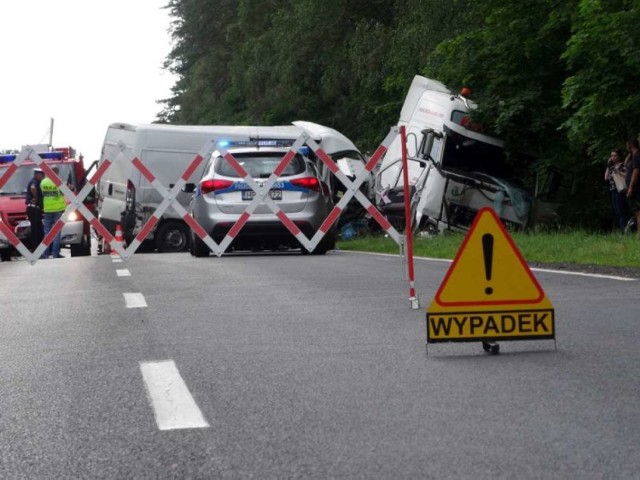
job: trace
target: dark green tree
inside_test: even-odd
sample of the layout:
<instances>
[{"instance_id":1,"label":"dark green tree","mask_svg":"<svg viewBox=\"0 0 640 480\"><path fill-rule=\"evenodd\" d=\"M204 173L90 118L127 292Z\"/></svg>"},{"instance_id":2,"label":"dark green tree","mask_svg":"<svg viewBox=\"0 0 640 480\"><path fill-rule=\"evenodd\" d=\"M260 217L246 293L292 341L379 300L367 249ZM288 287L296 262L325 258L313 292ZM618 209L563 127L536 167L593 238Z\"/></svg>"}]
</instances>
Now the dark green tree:
<instances>
[{"instance_id":1,"label":"dark green tree","mask_svg":"<svg viewBox=\"0 0 640 480\"><path fill-rule=\"evenodd\" d=\"M582 144L596 161L606 158L611 149L623 146L626 139L632 136L637 136L640 130L640 97L638 87L640 83L640 10L637 1L615 1L581 0L571 38L563 57L568 63L570 74L566 79L563 90L564 105L570 113L564 124L571 141Z\"/></svg>"}]
</instances>

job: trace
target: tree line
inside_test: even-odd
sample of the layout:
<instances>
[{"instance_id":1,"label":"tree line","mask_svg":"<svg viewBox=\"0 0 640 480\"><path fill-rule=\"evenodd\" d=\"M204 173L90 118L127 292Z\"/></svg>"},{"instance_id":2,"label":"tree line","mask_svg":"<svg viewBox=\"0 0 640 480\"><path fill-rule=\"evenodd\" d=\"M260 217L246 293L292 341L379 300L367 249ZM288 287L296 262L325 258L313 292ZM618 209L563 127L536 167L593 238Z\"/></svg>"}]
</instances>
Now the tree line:
<instances>
[{"instance_id":1,"label":"tree line","mask_svg":"<svg viewBox=\"0 0 640 480\"><path fill-rule=\"evenodd\" d=\"M640 132L640 2L636 0L482 0L169 0L166 6L171 13L173 46L164 66L178 76L170 97L160 101L163 107L156 121L180 124L287 124L295 120L307 120L333 127L351 138L364 153L372 151L396 122L413 76L419 74L442 81L454 91L469 86L480 109L473 115L486 129L505 140L508 149L530 151L535 159L531 164L515 166L530 178L554 167L571 183L562 211L564 224L599 229L611 226L610 206L602 176L610 150L623 147L626 139Z\"/></svg>"}]
</instances>

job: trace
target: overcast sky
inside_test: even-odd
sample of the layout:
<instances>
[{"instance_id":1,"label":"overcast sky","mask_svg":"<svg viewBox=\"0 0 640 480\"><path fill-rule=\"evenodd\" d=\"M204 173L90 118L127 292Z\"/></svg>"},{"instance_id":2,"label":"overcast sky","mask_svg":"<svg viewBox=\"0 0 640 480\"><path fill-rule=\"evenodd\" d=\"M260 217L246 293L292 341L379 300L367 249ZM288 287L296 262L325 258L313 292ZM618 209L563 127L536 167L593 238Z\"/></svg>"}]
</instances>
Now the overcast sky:
<instances>
[{"instance_id":1,"label":"overcast sky","mask_svg":"<svg viewBox=\"0 0 640 480\"><path fill-rule=\"evenodd\" d=\"M176 78L161 68L171 48L171 41L168 31L170 20L167 10L161 8L168 0L113 0L98 2L87 0L0 0L0 23L2 31L0 46L1 77L0 86L0 149L18 149L25 144L48 143L50 119L54 119L53 146L71 146L84 155L87 161L98 159L107 127L111 122L151 123L162 108L156 101L169 97Z\"/></svg>"}]
</instances>

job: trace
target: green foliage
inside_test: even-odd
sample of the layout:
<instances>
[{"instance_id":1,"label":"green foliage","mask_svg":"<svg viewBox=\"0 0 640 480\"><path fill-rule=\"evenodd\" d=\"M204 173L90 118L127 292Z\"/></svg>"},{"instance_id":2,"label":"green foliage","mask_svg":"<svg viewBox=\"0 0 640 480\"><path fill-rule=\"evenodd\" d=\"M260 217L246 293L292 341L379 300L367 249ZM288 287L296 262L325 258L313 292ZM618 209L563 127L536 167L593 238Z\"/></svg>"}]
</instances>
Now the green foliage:
<instances>
[{"instance_id":1,"label":"green foliage","mask_svg":"<svg viewBox=\"0 0 640 480\"><path fill-rule=\"evenodd\" d=\"M535 161L514 160L519 173L532 185L537 175L551 168L562 171L567 186L557 199L564 201L562 223L607 230L612 215L602 180L603 160L610 149L623 147L625 138L640 131L640 28L640 10L636 0L535 0L524 2L501 0L169 0L174 46L164 65L178 76L170 98L161 101L164 107L158 116L158 121L193 124L287 124L296 120L309 120L330 126L348 135L363 151L371 153L398 119L404 98L415 73L442 81L454 91L468 85L480 107L473 119L504 140L509 150L530 152Z\"/></svg>"},{"instance_id":2,"label":"green foliage","mask_svg":"<svg viewBox=\"0 0 640 480\"><path fill-rule=\"evenodd\" d=\"M573 32L563 57L568 63L570 74L565 81L563 91L563 104L571 113L564 124L570 139L575 142L585 144L591 154L602 159L613 148L622 147L627 138L638 135L640 128L640 96L637 89L640 84L640 32L638 28L640 21L640 11L635 2L615 1L581 0Z\"/></svg>"}]
</instances>

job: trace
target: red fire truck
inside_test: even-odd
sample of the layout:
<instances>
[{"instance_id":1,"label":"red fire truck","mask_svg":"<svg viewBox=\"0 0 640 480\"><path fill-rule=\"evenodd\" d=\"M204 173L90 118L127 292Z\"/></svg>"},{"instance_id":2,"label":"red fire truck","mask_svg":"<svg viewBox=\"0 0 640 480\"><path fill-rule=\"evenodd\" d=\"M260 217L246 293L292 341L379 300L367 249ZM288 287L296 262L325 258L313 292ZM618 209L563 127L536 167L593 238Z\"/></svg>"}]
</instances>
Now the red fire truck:
<instances>
[{"instance_id":1,"label":"red fire truck","mask_svg":"<svg viewBox=\"0 0 640 480\"><path fill-rule=\"evenodd\" d=\"M7 225L26 246L30 249L30 224L27 217L25 200L27 184L33 176L33 170L36 166L35 162L28 160L21 164L9 179L0 188L0 221ZM85 169L83 156L76 157L76 151L71 147L49 149L48 151L36 152L50 167L58 166L59 170L58 176L76 193L83 187L87 179L87 174L98 162L93 163L89 168ZM71 257L91 255L91 232L90 225L77 210L65 214L62 218L65 224L61 232L61 245L70 247ZM3 260L8 260L17 252L0 231L0 254ZM18 157L17 153L0 155L0 179L8 167ZM93 191L83 202L90 211L94 212L95 195Z\"/></svg>"}]
</instances>

